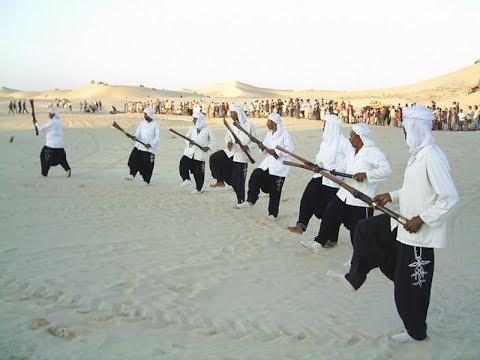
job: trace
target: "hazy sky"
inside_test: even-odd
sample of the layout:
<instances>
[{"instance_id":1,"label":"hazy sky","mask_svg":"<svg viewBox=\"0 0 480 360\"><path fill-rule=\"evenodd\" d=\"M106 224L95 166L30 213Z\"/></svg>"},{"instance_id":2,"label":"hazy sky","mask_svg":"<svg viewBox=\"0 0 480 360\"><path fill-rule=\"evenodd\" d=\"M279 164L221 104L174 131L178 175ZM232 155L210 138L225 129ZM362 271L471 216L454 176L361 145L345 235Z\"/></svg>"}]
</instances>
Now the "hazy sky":
<instances>
[{"instance_id":1,"label":"hazy sky","mask_svg":"<svg viewBox=\"0 0 480 360\"><path fill-rule=\"evenodd\" d=\"M239 81L260 87L301 90L306 89L355 90L396 86L436 77L472 64L480 57L480 1L476 0L310 0L244 0L235 2L227 0L173 0L169 1L143 0L0 0L0 43L3 51L0 57L0 86L23 90L70 89L87 84L90 80L103 81L113 85L138 85L173 90L180 88L200 89L214 83Z\"/></svg>"}]
</instances>

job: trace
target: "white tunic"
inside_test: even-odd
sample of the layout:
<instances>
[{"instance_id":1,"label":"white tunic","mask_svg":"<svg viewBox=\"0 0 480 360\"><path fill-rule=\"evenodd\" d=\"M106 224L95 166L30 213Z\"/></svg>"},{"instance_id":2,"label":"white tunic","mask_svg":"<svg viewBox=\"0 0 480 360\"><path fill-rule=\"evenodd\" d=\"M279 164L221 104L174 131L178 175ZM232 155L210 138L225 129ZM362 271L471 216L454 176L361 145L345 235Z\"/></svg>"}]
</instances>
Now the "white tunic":
<instances>
[{"instance_id":1,"label":"white tunic","mask_svg":"<svg viewBox=\"0 0 480 360\"><path fill-rule=\"evenodd\" d=\"M264 170L269 170L269 174L274 176L285 177L289 174L289 166L283 164L283 161L289 161L290 156L280 150L276 149L276 146L279 145L292 153L294 149L293 142L289 133L283 129L279 129L274 133L271 131L268 132L263 142L264 146L270 149L274 149L278 157L277 159L273 156L264 151L267 155L257 168Z\"/></svg>"},{"instance_id":2,"label":"white tunic","mask_svg":"<svg viewBox=\"0 0 480 360\"><path fill-rule=\"evenodd\" d=\"M412 155L407 164L401 189L389 193L393 201L399 201L399 213L407 219L419 215L425 223L421 227L416 233L409 233L392 218L391 223L392 229L398 225L397 240L407 245L414 246L437 248L444 248L446 244L446 216L459 200L459 196L452 180L448 161L444 154L437 145L428 145L421 149L416 155Z\"/></svg>"},{"instance_id":3,"label":"white tunic","mask_svg":"<svg viewBox=\"0 0 480 360\"><path fill-rule=\"evenodd\" d=\"M380 149L375 146L363 146L356 155L354 151L350 152L345 159L344 166L336 171L352 174L361 173L366 173L367 177L363 182L357 182L356 180L347 178L344 182L372 198L376 195L376 183L389 177L392 173L389 163L384 154ZM361 207L368 207L370 206L361 200L356 198L346 190L344 188L340 188L337 195L342 201L349 205Z\"/></svg>"},{"instance_id":4,"label":"white tunic","mask_svg":"<svg viewBox=\"0 0 480 360\"><path fill-rule=\"evenodd\" d=\"M51 118L44 126L37 122L36 121L35 126L41 131L46 132L46 141L45 145L50 148L64 148L63 131L61 120L56 117Z\"/></svg>"},{"instance_id":5,"label":"white tunic","mask_svg":"<svg viewBox=\"0 0 480 360\"><path fill-rule=\"evenodd\" d=\"M227 145L229 141L233 143L232 151L226 151L227 156L231 157L233 153L233 161L240 163L249 163L249 159L245 153L236 142L231 133L228 129L225 138L225 142ZM236 127L231 125L232 130L239 139L242 144L248 146L250 152L257 145L243 132ZM257 137L257 131L255 125L248 121L245 121L241 126L248 132L255 137Z\"/></svg>"},{"instance_id":6,"label":"white tunic","mask_svg":"<svg viewBox=\"0 0 480 360\"><path fill-rule=\"evenodd\" d=\"M187 132L186 136L190 139L194 141L199 145L203 147L209 147L211 151L215 146L216 142L215 138L211 130L206 126L201 129L198 134L195 126L191 126ZM207 160L207 153L205 152L195 145L191 145L188 141L186 141L187 145L184 151L183 155L187 156L188 158L192 158L196 160L203 161Z\"/></svg>"},{"instance_id":7,"label":"white tunic","mask_svg":"<svg viewBox=\"0 0 480 360\"><path fill-rule=\"evenodd\" d=\"M150 123L146 120L142 120L137 129L135 133L135 137L139 140L146 144L150 144L152 146L148 149L143 145L138 142L135 143L135 147L139 150L149 152L155 154L157 149L158 144L160 139L160 128L157 122L153 119Z\"/></svg>"}]
</instances>

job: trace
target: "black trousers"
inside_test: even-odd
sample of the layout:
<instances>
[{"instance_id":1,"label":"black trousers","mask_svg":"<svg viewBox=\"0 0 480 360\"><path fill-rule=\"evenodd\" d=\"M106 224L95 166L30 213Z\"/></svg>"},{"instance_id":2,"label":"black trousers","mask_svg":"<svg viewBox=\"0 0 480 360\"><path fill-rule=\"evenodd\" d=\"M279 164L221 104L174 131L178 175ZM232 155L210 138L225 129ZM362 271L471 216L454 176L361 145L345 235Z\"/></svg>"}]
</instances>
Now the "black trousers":
<instances>
[{"instance_id":1,"label":"black trousers","mask_svg":"<svg viewBox=\"0 0 480 360\"><path fill-rule=\"evenodd\" d=\"M354 250L350 270L345 276L355 289L360 288L365 281L370 270L378 267L388 278L394 282L394 294L397 310L409 335L413 338L419 340L425 339L427 335L427 325L426 320L430 299L434 268L434 248L425 248L406 245L396 240L397 228L391 231L390 224L390 219L385 213L358 222L355 233L354 242Z\"/></svg>"},{"instance_id":2,"label":"black trousers","mask_svg":"<svg viewBox=\"0 0 480 360\"><path fill-rule=\"evenodd\" d=\"M302 226L305 231L307 229L309 222L314 214L318 219L322 219L323 214L327 206L339 189L322 185L323 177L319 177L317 178L312 178L305 189L300 202L300 206L299 217L296 225Z\"/></svg>"},{"instance_id":3,"label":"black trousers","mask_svg":"<svg viewBox=\"0 0 480 360\"><path fill-rule=\"evenodd\" d=\"M218 181L216 182L225 182L230 185L230 182L232 175L233 157L229 158L223 150L219 150L212 154L209 159L209 164L211 172L212 177Z\"/></svg>"},{"instance_id":4,"label":"black trousers","mask_svg":"<svg viewBox=\"0 0 480 360\"><path fill-rule=\"evenodd\" d=\"M52 148L44 146L41 151L40 155L41 167L41 171L42 175L46 177L48 174L50 167L54 166L61 165L65 171L71 170L66 157L66 153L64 148Z\"/></svg>"},{"instance_id":5,"label":"black trousers","mask_svg":"<svg viewBox=\"0 0 480 360\"><path fill-rule=\"evenodd\" d=\"M238 203L243 203L245 200L245 186L248 168L248 164L246 163L232 162L232 172L230 182L236 194Z\"/></svg>"},{"instance_id":6,"label":"black trousers","mask_svg":"<svg viewBox=\"0 0 480 360\"><path fill-rule=\"evenodd\" d=\"M134 147L131 153L128 161L128 165L130 170L130 175L135 176L139 172L143 179L146 183L150 183L154 167L155 159L155 154L137 149L138 148Z\"/></svg>"},{"instance_id":7,"label":"black trousers","mask_svg":"<svg viewBox=\"0 0 480 360\"><path fill-rule=\"evenodd\" d=\"M268 170L263 170L257 167L252 173L249 180L247 199L248 202L255 204L259 196L260 190L269 194L269 202L268 209L269 215L278 216L280 199L285 177L270 175Z\"/></svg>"},{"instance_id":8,"label":"black trousers","mask_svg":"<svg viewBox=\"0 0 480 360\"><path fill-rule=\"evenodd\" d=\"M327 241L334 243L337 243L340 226L343 224L350 232L350 238L353 246L353 242L355 230L358 221L372 216L374 209L367 207L361 207L348 205L337 197L339 196L334 196L327 206L324 212L319 232L315 240L324 246Z\"/></svg>"},{"instance_id":9,"label":"black trousers","mask_svg":"<svg viewBox=\"0 0 480 360\"><path fill-rule=\"evenodd\" d=\"M183 180L190 180L190 171L193 175L195 180L197 191L201 191L204 184L205 172L205 161L196 160L192 158L189 158L185 155L180 159L179 170L180 175Z\"/></svg>"}]
</instances>

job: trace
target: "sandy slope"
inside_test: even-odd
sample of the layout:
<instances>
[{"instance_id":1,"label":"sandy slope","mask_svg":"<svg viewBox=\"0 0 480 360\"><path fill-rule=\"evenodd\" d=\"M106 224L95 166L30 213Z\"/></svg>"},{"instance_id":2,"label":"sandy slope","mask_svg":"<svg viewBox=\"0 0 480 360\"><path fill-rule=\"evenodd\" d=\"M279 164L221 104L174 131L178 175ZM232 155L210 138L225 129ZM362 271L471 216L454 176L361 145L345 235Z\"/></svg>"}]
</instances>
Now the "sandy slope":
<instances>
[{"instance_id":1,"label":"sandy slope","mask_svg":"<svg viewBox=\"0 0 480 360\"><path fill-rule=\"evenodd\" d=\"M63 114L66 148L73 170L72 178L66 179L61 168L53 168L48 179L39 177L39 153L44 139L34 136L29 116L8 116L3 109L0 115L0 233L0 358L27 359L356 359L414 358L472 359L477 357L480 332L480 266L477 180L479 159L480 133L435 132L437 141L447 154L462 201L451 222L448 249L436 252L436 269L429 319L430 341L424 344L400 346L391 342L389 337L403 328L394 308L392 284L377 271L372 272L365 286L353 296L324 276L328 269L342 270L341 264L352 254L347 232L341 231L339 246L326 256L313 255L299 244L299 239L314 237L320 222L314 218L304 236L294 236L284 228L295 223L301 194L311 174L294 168L285 182L278 222L266 221L267 198L263 196L251 211L234 210L235 194L229 189L210 189L211 175L207 173L205 194L194 196L179 186L178 163L185 144L166 130L169 126L184 132L190 123L188 118L161 118L163 133L151 187L144 187L141 181L127 182L121 178L127 173L126 160L133 144L110 125L114 119L132 131L138 122L139 115ZM389 158L394 174L390 180L379 185L379 192L400 186L408 152L400 129L373 128L373 137ZM314 121L285 119L285 127L291 132L298 154L313 159L319 146L320 124ZM219 120L210 120L215 135L220 142L225 131ZM265 133L264 120L255 120L261 134ZM38 117L44 120L46 111L42 108Z\"/></svg>"},{"instance_id":2,"label":"sandy slope","mask_svg":"<svg viewBox=\"0 0 480 360\"><path fill-rule=\"evenodd\" d=\"M443 107L450 106L454 100L460 103L465 111L467 105L480 105L480 90L470 93L474 87L480 85L480 63L478 63L445 75L411 84L391 88L349 92L343 91L319 90L285 90L262 88L239 82L219 83L200 90L183 89L176 91L147 88L140 86L133 86L90 84L71 90L53 90L34 92L29 92L9 89L5 87L0 88L0 98L11 99L27 99L31 98L48 101L58 98L67 98L73 101L82 100L108 100L110 105L122 106L125 101L132 100L149 100L175 98L179 101L187 99L196 99L209 97L213 100L230 101L235 98L239 101L243 101L262 98L277 99L301 98L314 100L323 98L327 101L331 99L351 102L353 106L360 107L369 104L372 100L394 105L414 102L429 105L433 99L438 105Z\"/></svg>"}]
</instances>

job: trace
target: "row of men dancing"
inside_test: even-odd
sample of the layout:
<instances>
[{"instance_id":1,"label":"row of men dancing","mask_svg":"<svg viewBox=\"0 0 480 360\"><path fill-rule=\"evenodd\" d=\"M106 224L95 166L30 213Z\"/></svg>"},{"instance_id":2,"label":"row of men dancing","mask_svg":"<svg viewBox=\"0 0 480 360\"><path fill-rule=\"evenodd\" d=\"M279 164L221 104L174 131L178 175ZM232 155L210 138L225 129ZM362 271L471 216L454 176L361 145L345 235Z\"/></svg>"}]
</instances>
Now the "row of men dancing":
<instances>
[{"instance_id":1,"label":"row of men dancing","mask_svg":"<svg viewBox=\"0 0 480 360\"><path fill-rule=\"evenodd\" d=\"M335 115L326 115L322 141L315 160L316 171L304 191L301 199L298 222L287 229L296 234L304 233L313 215L322 220L318 234L314 239L300 242L317 255L336 247L342 223L349 231L353 252L348 273L344 274L329 271L327 275L351 290L359 290L371 270L378 267L394 283L396 307L407 331L392 336L397 343L427 340L427 326L426 321L434 268L434 248L444 248L446 244L446 217L458 201L458 194L450 174L448 160L431 135L432 112L424 106L415 106L404 109L403 118L405 136L411 155L406 167L403 184L399 190L376 195L376 183L388 178L392 172L386 156L371 139L369 126L362 123L352 125L348 141L341 132L341 120ZM268 131L263 141L255 142L257 131L240 106L234 105L230 110L232 120L239 123L246 133L235 127L229 128L225 136L225 148L210 155L210 169L217 183L211 184L212 188L232 186L237 197L236 210L255 206L261 191L269 194L268 215L273 222L277 218L283 184L289 172L289 166L285 164L294 148L290 134L282 127L282 118L276 113L269 114L267 123ZM190 184L190 172L195 180L194 194L201 194L204 183L205 162L216 141L201 112L194 112L193 124L186 133L187 145L178 166L183 186ZM145 109L144 116L134 135L125 134L136 141L128 161L130 172L126 179L132 181L139 172L146 185L150 184L160 135L160 128L151 109ZM35 124L39 129L47 132L47 142L41 154L42 174L47 177L49 167L61 164L70 176L71 170L65 159L61 126L56 109L50 109L50 122L45 125ZM353 176L343 180L381 205L399 201L399 211L406 220L402 226L384 214L373 216L373 208L321 174L320 169L336 170ZM250 176L247 195L245 189L249 158L248 153L257 146L266 156ZM50 133L55 128L55 136ZM287 151L278 150L277 146Z\"/></svg>"}]
</instances>

